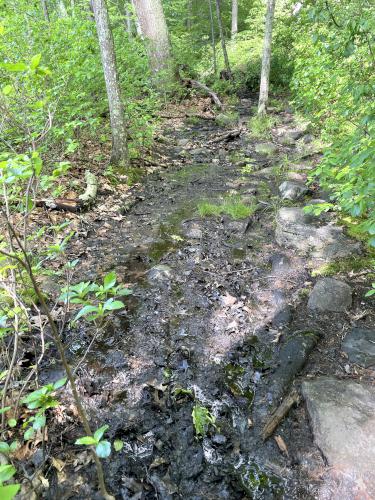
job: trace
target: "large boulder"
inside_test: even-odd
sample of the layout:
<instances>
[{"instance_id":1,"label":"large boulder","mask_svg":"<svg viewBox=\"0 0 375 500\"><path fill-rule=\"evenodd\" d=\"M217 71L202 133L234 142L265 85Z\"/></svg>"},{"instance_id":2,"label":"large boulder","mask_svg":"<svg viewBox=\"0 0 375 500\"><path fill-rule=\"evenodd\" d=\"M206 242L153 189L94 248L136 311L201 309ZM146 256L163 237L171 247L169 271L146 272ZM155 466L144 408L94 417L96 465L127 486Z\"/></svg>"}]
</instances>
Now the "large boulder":
<instances>
[{"instance_id":1,"label":"large boulder","mask_svg":"<svg viewBox=\"0 0 375 500\"><path fill-rule=\"evenodd\" d=\"M312 291L308 303L309 309L317 310L323 312L327 311L332 312L340 312L344 311L352 305L352 290L348 284L332 278L323 278L318 281Z\"/></svg>"},{"instance_id":2,"label":"large boulder","mask_svg":"<svg viewBox=\"0 0 375 500\"><path fill-rule=\"evenodd\" d=\"M311 257L328 261L334 259L347 257L360 252L361 246L359 242L355 242L348 238L343 233L342 228L331 224L323 224L316 218L305 213L302 208L296 207L282 207L277 214L276 223L276 230L275 234L277 243L282 246L296 249L303 255L311 255Z\"/></svg>"},{"instance_id":3,"label":"large boulder","mask_svg":"<svg viewBox=\"0 0 375 500\"><path fill-rule=\"evenodd\" d=\"M375 387L346 380L340 380L329 377L322 377L315 380L303 382L302 392L305 399L315 442L324 456L329 466L319 497L337 500L367 499L375 498Z\"/></svg>"},{"instance_id":4,"label":"large boulder","mask_svg":"<svg viewBox=\"0 0 375 500\"><path fill-rule=\"evenodd\" d=\"M363 367L367 368L371 367L375 369L375 329L353 328L346 336L342 345L342 349L348 356L348 358L351 363L355 363Z\"/></svg>"},{"instance_id":5,"label":"large boulder","mask_svg":"<svg viewBox=\"0 0 375 500\"><path fill-rule=\"evenodd\" d=\"M279 187L279 191L282 199L292 200L296 200L300 198L307 192L307 188L303 183L292 181L284 181Z\"/></svg>"}]
</instances>

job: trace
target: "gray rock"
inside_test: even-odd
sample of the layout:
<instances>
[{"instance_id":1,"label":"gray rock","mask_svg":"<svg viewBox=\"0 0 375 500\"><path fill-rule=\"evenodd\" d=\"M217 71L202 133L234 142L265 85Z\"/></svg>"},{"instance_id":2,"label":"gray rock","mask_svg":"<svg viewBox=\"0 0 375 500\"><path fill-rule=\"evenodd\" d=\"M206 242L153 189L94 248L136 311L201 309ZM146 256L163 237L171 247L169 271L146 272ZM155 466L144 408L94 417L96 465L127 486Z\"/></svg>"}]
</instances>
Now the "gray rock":
<instances>
[{"instance_id":1,"label":"gray rock","mask_svg":"<svg viewBox=\"0 0 375 500\"><path fill-rule=\"evenodd\" d=\"M302 197L307 191L307 189L305 185L301 183L293 181L285 181L279 186L279 190L282 199L292 200L296 200Z\"/></svg>"},{"instance_id":2,"label":"gray rock","mask_svg":"<svg viewBox=\"0 0 375 500\"><path fill-rule=\"evenodd\" d=\"M201 239L203 235L203 233L198 224L192 223L194 224L189 225L184 231L184 235L188 238L193 239Z\"/></svg>"},{"instance_id":3,"label":"gray rock","mask_svg":"<svg viewBox=\"0 0 375 500\"><path fill-rule=\"evenodd\" d=\"M267 156L270 156L276 153L278 149L276 145L272 143L268 142L269 143L262 143L256 144L255 149L256 153Z\"/></svg>"},{"instance_id":4,"label":"gray rock","mask_svg":"<svg viewBox=\"0 0 375 500\"><path fill-rule=\"evenodd\" d=\"M185 138L184 138L177 140L177 145L181 147L185 147L189 142L189 139Z\"/></svg>"},{"instance_id":5,"label":"gray rock","mask_svg":"<svg viewBox=\"0 0 375 500\"><path fill-rule=\"evenodd\" d=\"M343 282L330 278L323 278L318 281L312 291L308 303L308 307L313 310L336 312L344 311L352 305L352 291L349 285Z\"/></svg>"},{"instance_id":6,"label":"gray rock","mask_svg":"<svg viewBox=\"0 0 375 500\"><path fill-rule=\"evenodd\" d=\"M290 171L292 172L288 172L287 175L288 180L301 183L305 183L307 180L307 175L296 172Z\"/></svg>"},{"instance_id":7,"label":"gray rock","mask_svg":"<svg viewBox=\"0 0 375 500\"><path fill-rule=\"evenodd\" d=\"M303 382L302 391L305 398L312 428L315 442L327 460L329 467L327 473L330 477L331 481L327 477L318 498L328 498L336 500L368 499L375 498L375 387L346 380L340 380L329 377L322 377L315 380ZM328 483L334 486L334 492L324 496L330 489Z\"/></svg>"},{"instance_id":8,"label":"gray rock","mask_svg":"<svg viewBox=\"0 0 375 500\"><path fill-rule=\"evenodd\" d=\"M348 354L349 360L351 363L355 363L365 368L374 367L375 369L375 329L352 328L352 330L345 338L342 345L342 350Z\"/></svg>"},{"instance_id":9,"label":"gray rock","mask_svg":"<svg viewBox=\"0 0 375 500\"><path fill-rule=\"evenodd\" d=\"M197 148L189 151L192 156L200 156L207 155L209 152L210 151L205 148Z\"/></svg>"},{"instance_id":10,"label":"gray rock","mask_svg":"<svg viewBox=\"0 0 375 500\"><path fill-rule=\"evenodd\" d=\"M303 208L291 207L284 207L279 210L276 220L276 230L275 234L277 243L281 246L297 249L302 255L311 254L312 257L324 260L328 260L347 257L360 252L361 246L359 242L355 242L346 237L343 233L340 227L328 224L326 225L319 225L319 219L304 213Z\"/></svg>"},{"instance_id":11,"label":"gray rock","mask_svg":"<svg viewBox=\"0 0 375 500\"><path fill-rule=\"evenodd\" d=\"M149 282L159 282L157 281L163 282L170 281L170 280L172 276L172 269L168 266L163 264L159 264L151 268L148 273L148 278Z\"/></svg>"},{"instance_id":12,"label":"gray rock","mask_svg":"<svg viewBox=\"0 0 375 500\"><path fill-rule=\"evenodd\" d=\"M212 442L219 445L222 445L226 443L227 439L224 435L220 434L215 434L212 438Z\"/></svg>"}]
</instances>

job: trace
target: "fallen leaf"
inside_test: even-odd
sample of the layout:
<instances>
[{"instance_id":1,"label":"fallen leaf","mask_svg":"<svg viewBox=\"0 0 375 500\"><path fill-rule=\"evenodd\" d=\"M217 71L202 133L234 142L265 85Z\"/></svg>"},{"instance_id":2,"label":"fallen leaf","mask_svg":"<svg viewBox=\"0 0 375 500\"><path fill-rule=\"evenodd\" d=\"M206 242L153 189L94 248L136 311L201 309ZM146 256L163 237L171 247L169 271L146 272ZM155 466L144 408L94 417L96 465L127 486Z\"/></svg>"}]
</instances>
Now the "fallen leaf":
<instances>
[{"instance_id":1,"label":"fallen leaf","mask_svg":"<svg viewBox=\"0 0 375 500\"><path fill-rule=\"evenodd\" d=\"M162 457L158 457L151 463L150 468L150 469L158 467L162 465L168 464L169 462L165 459Z\"/></svg>"},{"instance_id":2,"label":"fallen leaf","mask_svg":"<svg viewBox=\"0 0 375 500\"><path fill-rule=\"evenodd\" d=\"M285 455L289 456L287 447L285 442L281 436L280 435L276 435L274 438L281 452L287 454Z\"/></svg>"},{"instance_id":3,"label":"fallen leaf","mask_svg":"<svg viewBox=\"0 0 375 500\"><path fill-rule=\"evenodd\" d=\"M52 457L52 464L57 470L57 471L61 472L64 468L66 464L61 460L57 458Z\"/></svg>"}]
</instances>

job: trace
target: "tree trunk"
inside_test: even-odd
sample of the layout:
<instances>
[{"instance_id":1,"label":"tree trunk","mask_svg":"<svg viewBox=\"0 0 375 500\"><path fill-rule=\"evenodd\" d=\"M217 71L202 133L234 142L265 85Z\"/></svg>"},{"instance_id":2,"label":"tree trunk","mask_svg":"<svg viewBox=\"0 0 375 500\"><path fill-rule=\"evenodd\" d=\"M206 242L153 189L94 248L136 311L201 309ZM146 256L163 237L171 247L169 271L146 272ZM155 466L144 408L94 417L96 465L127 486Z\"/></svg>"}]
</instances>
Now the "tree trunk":
<instances>
[{"instance_id":1,"label":"tree trunk","mask_svg":"<svg viewBox=\"0 0 375 500\"><path fill-rule=\"evenodd\" d=\"M212 0L208 0L209 6L210 17L211 35L212 48L213 52L213 58L214 74L216 77L217 71L217 63L216 46L215 31L214 22L214 18L212 6Z\"/></svg>"},{"instance_id":2,"label":"tree trunk","mask_svg":"<svg viewBox=\"0 0 375 500\"><path fill-rule=\"evenodd\" d=\"M125 5L125 14L124 12L125 18L125 23L126 31L130 37L131 35L132 37L132 22L130 10L128 5Z\"/></svg>"},{"instance_id":3,"label":"tree trunk","mask_svg":"<svg viewBox=\"0 0 375 500\"><path fill-rule=\"evenodd\" d=\"M63 0L59 0L58 3L59 17L64 18L66 18L68 15L66 7Z\"/></svg>"},{"instance_id":4,"label":"tree trunk","mask_svg":"<svg viewBox=\"0 0 375 500\"><path fill-rule=\"evenodd\" d=\"M169 34L162 5L161 0L134 0L134 4L141 28L142 33L149 43L148 49L151 68L155 77L161 72L167 75L167 79L172 78L171 55L169 38Z\"/></svg>"},{"instance_id":5,"label":"tree trunk","mask_svg":"<svg viewBox=\"0 0 375 500\"><path fill-rule=\"evenodd\" d=\"M143 36L141 26L138 18L136 14L135 16L135 20L136 30L137 35L141 37ZM131 2L133 10L133 14L136 13L135 4L134 5L134 0L131 0Z\"/></svg>"},{"instance_id":6,"label":"tree trunk","mask_svg":"<svg viewBox=\"0 0 375 500\"><path fill-rule=\"evenodd\" d=\"M225 65L226 70L228 79L233 79L230 67L229 60L227 52L225 40L223 26L221 17L220 0L216 0L216 4L217 16L218 23L220 36L224 59Z\"/></svg>"},{"instance_id":7,"label":"tree trunk","mask_svg":"<svg viewBox=\"0 0 375 500\"><path fill-rule=\"evenodd\" d=\"M187 27L188 31L191 31L192 27L193 9L193 1L191 0L187 0Z\"/></svg>"},{"instance_id":8,"label":"tree trunk","mask_svg":"<svg viewBox=\"0 0 375 500\"><path fill-rule=\"evenodd\" d=\"M50 21L48 9L47 5L46 0L41 0L41 4L45 20L48 22Z\"/></svg>"},{"instance_id":9,"label":"tree trunk","mask_svg":"<svg viewBox=\"0 0 375 500\"><path fill-rule=\"evenodd\" d=\"M232 0L232 21L231 32L232 38L234 38L238 31L238 0Z\"/></svg>"},{"instance_id":10,"label":"tree trunk","mask_svg":"<svg viewBox=\"0 0 375 500\"><path fill-rule=\"evenodd\" d=\"M112 147L111 164L126 164L128 160L127 138L125 116L121 98L114 46L107 8L105 0L93 0L92 3L96 24L99 42L102 63L104 74L109 106L112 137Z\"/></svg>"},{"instance_id":11,"label":"tree trunk","mask_svg":"<svg viewBox=\"0 0 375 500\"><path fill-rule=\"evenodd\" d=\"M261 78L259 100L258 111L258 115L266 115L267 110L269 91L269 83L270 67L271 57L272 35L275 7L276 0L267 0L267 9L265 23L265 33L264 40L262 61Z\"/></svg>"}]
</instances>

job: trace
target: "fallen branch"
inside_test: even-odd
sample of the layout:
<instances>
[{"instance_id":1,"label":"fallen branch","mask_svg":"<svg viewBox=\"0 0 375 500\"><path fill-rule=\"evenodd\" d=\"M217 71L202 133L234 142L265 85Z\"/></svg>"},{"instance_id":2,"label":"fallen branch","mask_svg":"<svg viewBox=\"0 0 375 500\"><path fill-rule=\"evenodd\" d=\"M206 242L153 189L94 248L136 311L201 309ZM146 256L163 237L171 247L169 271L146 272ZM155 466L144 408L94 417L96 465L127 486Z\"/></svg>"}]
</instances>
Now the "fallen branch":
<instances>
[{"instance_id":1,"label":"fallen branch","mask_svg":"<svg viewBox=\"0 0 375 500\"><path fill-rule=\"evenodd\" d=\"M74 213L86 208L94 202L96 198L97 194L97 190L98 182L96 176L89 171L86 171L85 175L86 183L86 188L85 192L76 199L62 198L40 200L36 200L35 204L38 207L43 207L52 210L59 210L66 211Z\"/></svg>"},{"instance_id":2,"label":"fallen branch","mask_svg":"<svg viewBox=\"0 0 375 500\"><path fill-rule=\"evenodd\" d=\"M181 81L186 87L191 88L195 88L203 91L208 94L211 98L211 99L218 108L222 110L223 109L223 105L219 98L217 94L204 84L198 81L191 79L185 79Z\"/></svg>"},{"instance_id":3,"label":"fallen branch","mask_svg":"<svg viewBox=\"0 0 375 500\"><path fill-rule=\"evenodd\" d=\"M281 422L286 416L290 410L294 405L298 404L300 399L297 391L293 390L283 401L280 405L271 415L267 421L262 431L262 437L264 441L269 438L280 424Z\"/></svg>"},{"instance_id":4,"label":"fallen branch","mask_svg":"<svg viewBox=\"0 0 375 500\"><path fill-rule=\"evenodd\" d=\"M208 144L212 144L224 141L227 141L232 140L240 136L242 132L242 129L235 129L220 135L208 142Z\"/></svg>"}]
</instances>

